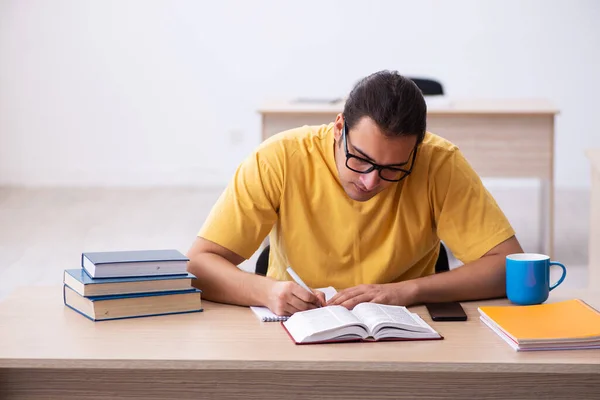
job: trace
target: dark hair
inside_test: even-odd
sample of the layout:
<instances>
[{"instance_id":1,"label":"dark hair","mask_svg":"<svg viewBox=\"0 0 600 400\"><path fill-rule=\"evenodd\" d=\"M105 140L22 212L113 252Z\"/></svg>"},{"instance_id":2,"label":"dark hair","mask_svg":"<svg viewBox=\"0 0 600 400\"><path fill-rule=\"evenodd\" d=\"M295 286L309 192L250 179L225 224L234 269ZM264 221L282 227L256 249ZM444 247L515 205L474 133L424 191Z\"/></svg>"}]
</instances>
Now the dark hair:
<instances>
[{"instance_id":1,"label":"dark hair","mask_svg":"<svg viewBox=\"0 0 600 400\"><path fill-rule=\"evenodd\" d=\"M343 112L346 124L349 131L362 118L366 116L371 118L387 136L418 135L417 143L421 143L425 135L427 107L421 91L412 80L401 75L397 72L384 70L372 74L360 80L351 91L345 104Z\"/></svg>"}]
</instances>

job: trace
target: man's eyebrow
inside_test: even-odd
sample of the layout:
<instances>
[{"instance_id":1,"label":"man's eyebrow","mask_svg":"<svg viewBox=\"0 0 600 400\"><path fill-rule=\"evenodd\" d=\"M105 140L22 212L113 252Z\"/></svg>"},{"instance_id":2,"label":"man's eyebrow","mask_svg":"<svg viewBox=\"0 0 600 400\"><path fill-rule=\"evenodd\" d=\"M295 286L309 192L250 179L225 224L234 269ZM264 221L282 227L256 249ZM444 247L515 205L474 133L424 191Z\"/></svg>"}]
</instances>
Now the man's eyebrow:
<instances>
[{"instance_id":1,"label":"man's eyebrow","mask_svg":"<svg viewBox=\"0 0 600 400\"><path fill-rule=\"evenodd\" d=\"M373 162L375 162L376 161L363 151L357 147L353 145L354 150L356 150L358 152L367 159Z\"/></svg>"},{"instance_id":2,"label":"man's eyebrow","mask_svg":"<svg viewBox=\"0 0 600 400\"><path fill-rule=\"evenodd\" d=\"M359 153L364 157L370 161L377 164L376 161L363 151L357 147L353 145L353 149ZM408 164L410 161L410 157L414 150L414 148L409 155L409 159L401 163L391 164L386 165L390 167L398 166L402 166Z\"/></svg>"}]
</instances>

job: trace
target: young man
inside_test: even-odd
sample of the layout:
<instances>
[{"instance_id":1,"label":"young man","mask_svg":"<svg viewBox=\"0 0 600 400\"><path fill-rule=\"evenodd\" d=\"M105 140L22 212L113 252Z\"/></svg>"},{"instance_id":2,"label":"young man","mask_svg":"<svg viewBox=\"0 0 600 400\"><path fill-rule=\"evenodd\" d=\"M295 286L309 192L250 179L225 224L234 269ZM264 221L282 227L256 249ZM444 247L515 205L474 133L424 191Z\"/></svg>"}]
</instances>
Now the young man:
<instances>
[{"instance_id":1,"label":"young man","mask_svg":"<svg viewBox=\"0 0 600 400\"><path fill-rule=\"evenodd\" d=\"M326 304L321 292L310 293L292 281L285 270L290 265L310 288L333 286L340 292L327 304L340 304L350 309L362 301L409 306L418 303L471 300L505 296L505 255L522 251L508 220L456 146L426 130L426 104L420 91L412 81L394 72L382 71L362 79L352 90L341 113L330 125L302 127L283 132L268 139L241 164L209 215L189 253L189 271L196 275L205 299L241 305L263 305L282 316ZM254 253L270 232L269 274L265 277L242 271L236 266ZM444 273L433 274L440 248L441 239L464 265Z\"/></svg>"}]
</instances>

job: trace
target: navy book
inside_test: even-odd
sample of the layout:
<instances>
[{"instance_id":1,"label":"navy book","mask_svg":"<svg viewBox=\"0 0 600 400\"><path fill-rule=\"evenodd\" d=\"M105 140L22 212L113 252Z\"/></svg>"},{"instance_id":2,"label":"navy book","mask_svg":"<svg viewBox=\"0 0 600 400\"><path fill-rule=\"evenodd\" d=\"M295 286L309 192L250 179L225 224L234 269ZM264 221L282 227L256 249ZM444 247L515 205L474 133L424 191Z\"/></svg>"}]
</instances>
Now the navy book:
<instances>
[{"instance_id":1,"label":"navy book","mask_svg":"<svg viewBox=\"0 0 600 400\"><path fill-rule=\"evenodd\" d=\"M203 311L201 303L201 291L195 288L190 288L189 290L170 292L143 293L105 296L83 297L67 285L63 285L63 296L65 305L93 321L120 319L197 312Z\"/></svg>"},{"instance_id":2,"label":"navy book","mask_svg":"<svg viewBox=\"0 0 600 400\"><path fill-rule=\"evenodd\" d=\"M100 252L83 252L81 261L82 267L89 276L93 278L141 277L146 276L171 275L183 275L187 274L187 263L189 259L179 251L174 249L165 249L163 250L143 250Z\"/></svg>"},{"instance_id":3,"label":"navy book","mask_svg":"<svg viewBox=\"0 0 600 400\"><path fill-rule=\"evenodd\" d=\"M82 268L76 269L68 269L64 271L63 282L79 294L85 297L105 295L113 295L135 293L146 293L185 290L192 288L192 281L196 277L189 273L182 275L167 275L136 277L118 278L91 278Z\"/></svg>"}]
</instances>

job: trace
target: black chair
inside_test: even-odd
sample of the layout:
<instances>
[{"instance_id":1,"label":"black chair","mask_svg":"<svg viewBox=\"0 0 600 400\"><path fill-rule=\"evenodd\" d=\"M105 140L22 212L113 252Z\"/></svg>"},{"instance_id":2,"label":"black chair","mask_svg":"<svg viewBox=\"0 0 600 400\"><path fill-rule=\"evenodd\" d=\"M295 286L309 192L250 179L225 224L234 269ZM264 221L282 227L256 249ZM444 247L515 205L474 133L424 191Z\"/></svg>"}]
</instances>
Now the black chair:
<instances>
[{"instance_id":1,"label":"black chair","mask_svg":"<svg viewBox=\"0 0 600 400\"><path fill-rule=\"evenodd\" d=\"M255 273L259 275L266 276L268 268L270 245L267 245L263 250L259 256L256 263ZM449 260L448 256L447 251L443 243L440 243L440 251L435 267L435 272L438 273L442 272L449 271Z\"/></svg>"},{"instance_id":2,"label":"black chair","mask_svg":"<svg viewBox=\"0 0 600 400\"><path fill-rule=\"evenodd\" d=\"M423 78L410 78L417 86L422 91L423 95L429 96L430 95L444 95L444 91L443 87L441 83L435 80Z\"/></svg>"},{"instance_id":3,"label":"black chair","mask_svg":"<svg viewBox=\"0 0 600 400\"><path fill-rule=\"evenodd\" d=\"M268 268L269 257L270 249L270 245L267 245L260 254L257 260L256 264L255 273L259 275L266 276Z\"/></svg>"}]
</instances>

